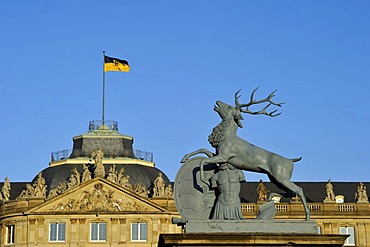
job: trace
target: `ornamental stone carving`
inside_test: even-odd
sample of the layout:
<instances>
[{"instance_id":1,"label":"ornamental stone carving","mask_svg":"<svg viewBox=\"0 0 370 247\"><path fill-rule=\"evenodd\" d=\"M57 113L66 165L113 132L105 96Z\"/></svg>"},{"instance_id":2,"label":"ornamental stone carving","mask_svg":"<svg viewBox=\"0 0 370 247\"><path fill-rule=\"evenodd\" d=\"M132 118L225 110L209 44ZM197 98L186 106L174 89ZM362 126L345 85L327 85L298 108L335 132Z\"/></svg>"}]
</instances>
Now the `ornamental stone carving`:
<instances>
[{"instance_id":1,"label":"ornamental stone carving","mask_svg":"<svg viewBox=\"0 0 370 247\"><path fill-rule=\"evenodd\" d=\"M76 167L75 166L72 170L72 173L69 179L69 181L67 185L68 185L68 189L78 186L81 182L80 178L81 176Z\"/></svg>"},{"instance_id":2,"label":"ornamental stone carving","mask_svg":"<svg viewBox=\"0 0 370 247\"><path fill-rule=\"evenodd\" d=\"M165 197L171 197L169 198L173 197L173 189L171 184L169 185L165 188Z\"/></svg>"},{"instance_id":3,"label":"ornamental stone carving","mask_svg":"<svg viewBox=\"0 0 370 247\"><path fill-rule=\"evenodd\" d=\"M369 202L368 199L366 188L366 187L361 181L358 186L357 191L355 194L355 198L357 201L357 203L367 203Z\"/></svg>"},{"instance_id":4,"label":"ornamental stone carving","mask_svg":"<svg viewBox=\"0 0 370 247\"><path fill-rule=\"evenodd\" d=\"M81 182L83 183L88 181L91 180L91 171L90 173L89 168L88 166L84 164L83 167L82 180Z\"/></svg>"},{"instance_id":5,"label":"ornamental stone carving","mask_svg":"<svg viewBox=\"0 0 370 247\"><path fill-rule=\"evenodd\" d=\"M10 192L11 188L10 183L8 177L5 177L5 181L1 190L0 197L0 201L6 202L4 201L9 201L10 197Z\"/></svg>"},{"instance_id":6,"label":"ornamental stone carving","mask_svg":"<svg viewBox=\"0 0 370 247\"><path fill-rule=\"evenodd\" d=\"M144 185L140 183L139 183L132 187L133 192L134 192L139 195L146 198L148 197L148 193Z\"/></svg>"},{"instance_id":7,"label":"ornamental stone carving","mask_svg":"<svg viewBox=\"0 0 370 247\"><path fill-rule=\"evenodd\" d=\"M109 171L109 173L107 177L107 180L117 183L118 183L118 173L116 169L116 165L113 164L110 168Z\"/></svg>"},{"instance_id":8,"label":"ornamental stone carving","mask_svg":"<svg viewBox=\"0 0 370 247\"><path fill-rule=\"evenodd\" d=\"M45 180L42 176L42 172L40 172L36 181L33 185L35 189L34 190L34 196L37 197L44 197L46 196L46 192L47 186L45 182Z\"/></svg>"},{"instance_id":9,"label":"ornamental stone carving","mask_svg":"<svg viewBox=\"0 0 370 247\"><path fill-rule=\"evenodd\" d=\"M38 175L38 177L35 183L32 185L29 183L26 184L26 189L22 191L18 198L31 197L44 197L46 196L47 186L45 183L45 179L42 177L42 173L41 171ZM49 196L50 198L50 194L55 194L55 192L53 190L49 192Z\"/></svg>"},{"instance_id":10,"label":"ornamental stone carving","mask_svg":"<svg viewBox=\"0 0 370 247\"><path fill-rule=\"evenodd\" d=\"M162 176L163 176L161 172L159 172L158 176L154 181L153 193L153 197L164 197L165 195L165 182Z\"/></svg>"},{"instance_id":11,"label":"ornamental stone carving","mask_svg":"<svg viewBox=\"0 0 370 247\"><path fill-rule=\"evenodd\" d=\"M263 185L263 181L262 178L259 182L259 183L256 190L257 194L257 203L263 203L267 202L267 194L268 192L264 184Z\"/></svg>"},{"instance_id":12,"label":"ornamental stone carving","mask_svg":"<svg viewBox=\"0 0 370 247\"><path fill-rule=\"evenodd\" d=\"M48 199L53 198L61 194L68 189L68 187L67 183L62 183L60 184L55 188L49 191L48 198Z\"/></svg>"},{"instance_id":13,"label":"ornamental stone carving","mask_svg":"<svg viewBox=\"0 0 370 247\"><path fill-rule=\"evenodd\" d=\"M325 203L330 202L335 202L335 195L333 186L330 179L329 179L326 185L326 198L324 200Z\"/></svg>"},{"instance_id":14,"label":"ornamental stone carving","mask_svg":"<svg viewBox=\"0 0 370 247\"><path fill-rule=\"evenodd\" d=\"M103 184L99 183L94 185L94 189L90 190L84 190L80 197L76 199L72 198L67 201L67 203L62 202L55 206L51 211L72 212L85 212L92 211L103 212L101 211L111 212L118 211L116 212L125 211L146 211L148 210L145 206L138 204L134 201L127 198L114 199L113 197L114 191L108 190L103 189Z\"/></svg>"},{"instance_id":15,"label":"ornamental stone carving","mask_svg":"<svg viewBox=\"0 0 370 247\"><path fill-rule=\"evenodd\" d=\"M104 166L102 160L104 156L104 155L103 151L101 147L99 147L98 150L92 152L92 157L94 158L95 164L94 168L95 168L94 172L94 176L97 177L105 178L105 171Z\"/></svg>"}]
</instances>

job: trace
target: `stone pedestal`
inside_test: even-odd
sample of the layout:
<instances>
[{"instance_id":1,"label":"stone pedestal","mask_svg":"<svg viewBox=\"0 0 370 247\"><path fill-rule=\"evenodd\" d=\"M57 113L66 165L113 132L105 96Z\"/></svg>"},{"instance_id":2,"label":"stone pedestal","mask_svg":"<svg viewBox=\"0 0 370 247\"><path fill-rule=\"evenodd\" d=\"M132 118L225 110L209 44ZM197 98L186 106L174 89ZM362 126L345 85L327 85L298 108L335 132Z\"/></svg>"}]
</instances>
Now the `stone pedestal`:
<instances>
[{"instance_id":1,"label":"stone pedestal","mask_svg":"<svg viewBox=\"0 0 370 247\"><path fill-rule=\"evenodd\" d=\"M318 229L316 221L289 220L291 221L281 220L188 220L185 225L185 233L243 233L264 233L262 234L270 233L293 234L318 234Z\"/></svg>"},{"instance_id":2,"label":"stone pedestal","mask_svg":"<svg viewBox=\"0 0 370 247\"><path fill-rule=\"evenodd\" d=\"M188 247L195 246L199 247L222 246L260 246L258 247L269 246L307 246L325 246L336 247L343 246L344 242L348 235L338 235L340 234L332 235L311 234L263 233L189 233L185 234L160 234L158 246L161 247L179 247L184 246Z\"/></svg>"}]
</instances>

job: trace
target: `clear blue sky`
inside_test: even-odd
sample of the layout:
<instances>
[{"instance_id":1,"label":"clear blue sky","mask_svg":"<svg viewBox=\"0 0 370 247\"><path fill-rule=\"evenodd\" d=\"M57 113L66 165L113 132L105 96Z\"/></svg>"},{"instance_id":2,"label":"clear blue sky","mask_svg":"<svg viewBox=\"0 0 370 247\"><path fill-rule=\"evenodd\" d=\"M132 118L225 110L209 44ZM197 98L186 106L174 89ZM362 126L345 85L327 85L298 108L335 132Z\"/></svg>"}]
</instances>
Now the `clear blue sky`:
<instances>
[{"instance_id":1,"label":"clear blue sky","mask_svg":"<svg viewBox=\"0 0 370 247\"><path fill-rule=\"evenodd\" d=\"M102 97L102 51L106 50L108 55L128 60L131 66L131 73L106 73L106 119L118 120L120 133L134 137L134 148L153 152L156 165L173 181L180 166L179 161L185 153L204 147L212 149L206 140L212 129L220 120L213 108L216 99L233 104L235 91L242 89L240 101L247 101L252 90L259 85L258 97L263 97L277 88L276 101L287 102L280 110L282 114L278 118L244 115L244 128L239 130L239 136L256 145L290 158L302 156L303 160L295 166L292 181L370 181L370 115L369 111L370 75L370 2L364 1L192 1L1 1L0 6L0 45L1 49L0 70L0 104L2 117L0 132L1 137L0 182L7 175L11 181L29 181L41 170L48 166L51 152L72 148L72 137L87 132L89 120L101 119ZM265 175L246 173L247 180L268 179Z\"/></svg>"}]
</instances>

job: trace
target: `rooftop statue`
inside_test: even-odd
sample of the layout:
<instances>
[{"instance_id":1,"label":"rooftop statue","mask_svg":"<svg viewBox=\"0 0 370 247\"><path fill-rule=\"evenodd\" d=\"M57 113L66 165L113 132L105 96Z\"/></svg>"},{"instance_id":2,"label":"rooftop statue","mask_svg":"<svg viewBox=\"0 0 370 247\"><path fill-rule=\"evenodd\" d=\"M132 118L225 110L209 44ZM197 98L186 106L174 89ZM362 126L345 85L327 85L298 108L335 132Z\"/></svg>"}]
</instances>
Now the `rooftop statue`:
<instances>
[{"instance_id":1,"label":"rooftop statue","mask_svg":"<svg viewBox=\"0 0 370 247\"><path fill-rule=\"evenodd\" d=\"M358 186L357 191L355 194L355 199L356 199L358 203L365 203L363 202L367 203L368 202L368 198L366 190L366 187L361 181Z\"/></svg>"},{"instance_id":2,"label":"rooftop statue","mask_svg":"<svg viewBox=\"0 0 370 247\"><path fill-rule=\"evenodd\" d=\"M264 184L263 185L263 180L261 179L256 190L257 194L257 202L260 203L267 202L267 198L268 198L267 196L268 192Z\"/></svg>"},{"instance_id":3,"label":"rooftop statue","mask_svg":"<svg viewBox=\"0 0 370 247\"><path fill-rule=\"evenodd\" d=\"M335 202L335 195L333 186L330 179L329 179L326 185L326 199L325 197L324 202Z\"/></svg>"},{"instance_id":4,"label":"rooftop statue","mask_svg":"<svg viewBox=\"0 0 370 247\"><path fill-rule=\"evenodd\" d=\"M256 88L251 94L249 102L244 104L239 103L239 90L235 95L235 107L217 100L214 110L219 114L222 121L214 128L208 139L209 143L215 148L215 153L203 148L185 155L181 161L186 166L186 162L195 162L190 157L201 153L205 154L208 158L202 158L197 160L200 171L200 179L202 184L198 185L203 189L204 193L208 193L209 179L212 174L208 174L210 168L204 169L210 165L221 166L226 163L237 169L267 174L271 182L287 193L283 196L292 197L298 195L302 202L305 212L306 220L309 220L310 215L303 189L290 181L295 163L302 158L290 159L263 149L256 146L237 136L237 129L243 127L241 120L243 120L242 113L254 115L265 115L271 117L275 117L279 115L276 110L269 112L266 110L271 106L281 107L283 103L277 103L272 100L274 96L275 91L270 94L264 99L258 100L254 99L254 95L258 88ZM266 103L262 110L256 111L252 111L248 108L253 105L263 104Z\"/></svg>"},{"instance_id":5,"label":"rooftop statue","mask_svg":"<svg viewBox=\"0 0 370 247\"><path fill-rule=\"evenodd\" d=\"M9 201L10 197L10 193L11 187L8 177L5 177L5 181L1 190L0 196L1 196L0 199L1 200L5 202L5 201ZM2 194L2 197L1 195Z\"/></svg>"},{"instance_id":6,"label":"rooftop statue","mask_svg":"<svg viewBox=\"0 0 370 247\"><path fill-rule=\"evenodd\" d=\"M92 157L94 158L95 164L94 168L95 168L94 172L94 176L96 177L100 177L104 178L105 176L105 171L102 159L103 159L104 155L104 153L101 147L99 147L98 150L92 152Z\"/></svg>"}]
</instances>

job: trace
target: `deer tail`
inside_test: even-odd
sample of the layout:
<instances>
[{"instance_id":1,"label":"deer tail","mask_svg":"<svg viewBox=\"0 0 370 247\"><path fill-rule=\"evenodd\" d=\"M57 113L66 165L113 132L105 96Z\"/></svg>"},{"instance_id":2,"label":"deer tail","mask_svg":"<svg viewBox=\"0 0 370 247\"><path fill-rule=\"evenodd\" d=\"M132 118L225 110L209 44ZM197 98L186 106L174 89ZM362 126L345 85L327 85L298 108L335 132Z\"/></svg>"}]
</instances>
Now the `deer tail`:
<instances>
[{"instance_id":1,"label":"deer tail","mask_svg":"<svg viewBox=\"0 0 370 247\"><path fill-rule=\"evenodd\" d=\"M296 163L294 162L298 162L303 158L301 157L297 158L290 159L292 160L292 162Z\"/></svg>"}]
</instances>

